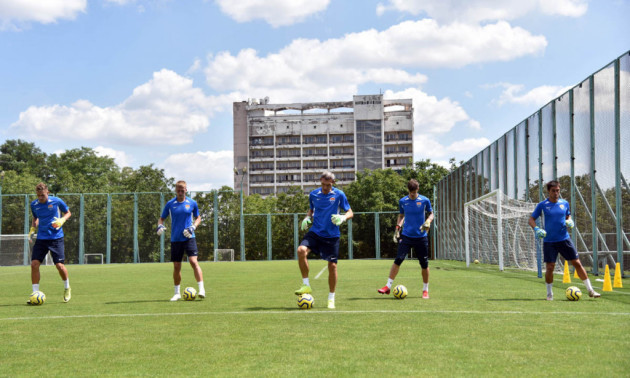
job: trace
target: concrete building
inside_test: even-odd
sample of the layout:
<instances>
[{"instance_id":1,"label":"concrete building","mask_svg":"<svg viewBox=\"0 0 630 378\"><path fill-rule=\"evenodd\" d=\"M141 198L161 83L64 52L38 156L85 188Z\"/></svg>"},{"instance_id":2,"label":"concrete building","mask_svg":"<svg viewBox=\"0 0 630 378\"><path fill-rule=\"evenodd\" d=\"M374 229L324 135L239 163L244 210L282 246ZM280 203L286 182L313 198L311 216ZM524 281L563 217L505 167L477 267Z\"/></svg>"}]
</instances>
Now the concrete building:
<instances>
[{"instance_id":1,"label":"concrete building","mask_svg":"<svg viewBox=\"0 0 630 378\"><path fill-rule=\"evenodd\" d=\"M266 195L285 192L292 186L299 186L307 193L319 185L319 177L322 171L329 170L335 174L337 183L343 185L355 180L356 173L368 169L386 168L399 169L407 165L413 157L413 112L411 99L384 100L382 95L353 95L353 101L280 104L270 104L268 98L233 103L234 135L234 167L239 173L234 175L234 188L239 190L242 180L244 193Z\"/></svg>"}]
</instances>

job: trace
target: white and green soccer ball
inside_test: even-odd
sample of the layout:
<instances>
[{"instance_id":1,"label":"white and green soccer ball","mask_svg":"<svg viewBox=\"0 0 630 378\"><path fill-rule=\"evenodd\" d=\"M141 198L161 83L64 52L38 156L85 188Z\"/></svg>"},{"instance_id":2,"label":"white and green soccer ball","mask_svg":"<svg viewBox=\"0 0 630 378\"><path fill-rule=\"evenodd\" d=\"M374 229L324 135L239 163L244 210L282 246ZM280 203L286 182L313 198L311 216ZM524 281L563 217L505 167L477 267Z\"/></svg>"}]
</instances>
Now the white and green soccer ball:
<instances>
[{"instance_id":1,"label":"white and green soccer ball","mask_svg":"<svg viewBox=\"0 0 630 378\"><path fill-rule=\"evenodd\" d=\"M396 299L403 299L408 295L408 291L406 287L403 285L398 285L394 287L393 294Z\"/></svg>"},{"instance_id":2,"label":"white and green soccer ball","mask_svg":"<svg viewBox=\"0 0 630 378\"><path fill-rule=\"evenodd\" d=\"M187 301L191 301L195 300L197 295L197 291L193 288L192 287L188 287L183 291L182 298Z\"/></svg>"},{"instance_id":3,"label":"white and green soccer ball","mask_svg":"<svg viewBox=\"0 0 630 378\"><path fill-rule=\"evenodd\" d=\"M303 294L298 297L297 303L299 308L302 309L310 309L312 308L314 303L314 299L312 295L308 294Z\"/></svg>"},{"instance_id":4,"label":"white and green soccer ball","mask_svg":"<svg viewBox=\"0 0 630 378\"><path fill-rule=\"evenodd\" d=\"M567 288L565 292L566 296L569 301L577 301L581 299L582 293L580 289L575 286L571 286Z\"/></svg>"},{"instance_id":5,"label":"white and green soccer ball","mask_svg":"<svg viewBox=\"0 0 630 378\"><path fill-rule=\"evenodd\" d=\"M32 305L41 305L45 303L46 298L45 294L41 291L35 291L30 295L29 300Z\"/></svg>"}]
</instances>

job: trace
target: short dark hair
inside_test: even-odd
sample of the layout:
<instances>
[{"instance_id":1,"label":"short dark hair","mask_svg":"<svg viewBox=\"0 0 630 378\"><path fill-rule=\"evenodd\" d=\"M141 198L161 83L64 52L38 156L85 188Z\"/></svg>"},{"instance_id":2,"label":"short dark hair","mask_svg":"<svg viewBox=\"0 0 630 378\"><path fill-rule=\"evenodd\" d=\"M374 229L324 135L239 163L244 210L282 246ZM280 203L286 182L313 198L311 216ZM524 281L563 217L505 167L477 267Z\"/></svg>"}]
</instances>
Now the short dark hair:
<instances>
[{"instance_id":1,"label":"short dark hair","mask_svg":"<svg viewBox=\"0 0 630 378\"><path fill-rule=\"evenodd\" d=\"M46 184L42 182L41 182L36 185L36 191L39 191L48 190L48 188Z\"/></svg>"},{"instance_id":2,"label":"short dark hair","mask_svg":"<svg viewBox=\"0 0 630 378\"><path fill-rule=\"evenodd\" d=\"M551 191L549 190L554 187L559 187L560 185L558 181L554 180L551 181L550 181L546 184L547 190L547 191Z\"/></svg>"},{"instance_id":3,"label":"short dark hair","mask_svg":"<svg viewBox=\"0 0 630 378\"><path fill-rule=\"evenodd\" d=\"M407 187L410 192L415 191L416 191L419 189L419 185L418 181L414 179L410 179L408 182Z\"/></svg>"}]
</instances>

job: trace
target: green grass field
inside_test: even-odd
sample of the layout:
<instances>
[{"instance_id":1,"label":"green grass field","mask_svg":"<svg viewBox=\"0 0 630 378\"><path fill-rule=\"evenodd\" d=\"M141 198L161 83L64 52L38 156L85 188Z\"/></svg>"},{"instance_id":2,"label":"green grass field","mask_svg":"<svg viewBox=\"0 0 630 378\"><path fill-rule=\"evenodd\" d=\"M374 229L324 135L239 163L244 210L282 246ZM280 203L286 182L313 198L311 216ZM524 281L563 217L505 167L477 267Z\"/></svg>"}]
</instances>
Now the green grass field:
<instances>
[{"instance_id":1,"label":"green grass field","mask_svg":"<svg viewBox=\"0 0 630 378\"><path fill-rule=\"evenodd\" d=\"M579 302L566 301L561 277L556 277L554 302L545 301L545 283L531 272L509 271L501 273L494 266L476 265L469 269L457 261L431 261L430 300L421 300L420 268L415 260L403 264L395 284L405 284L410 295L402 301L375 292L385 283L392 261L340 261L336 310L327 310L327 272L314 279L325 266L324 261L311 260L311 280L316 304L312 310L298 310L293 292L301 284L297 261L202 263L207 293L207 300L168 302L172 294L172 264L100 265L68 266L74 296L68 304L62 301L63 286L54 267L42 267L41 289L48 297L43 306L27 306L25 302L30 291L30 267L0 267L0 376L92 376L96 375L223 376L509 376L628 376L630 372L630 280L623 280L624 288L605 293L596 301L585 294ZM196 286L190 266L184 266L182 287ZM573 278L573 284L584 290L582 282ZM596 288L603 285L591 278Z\"/></svg>"}]
</instances>

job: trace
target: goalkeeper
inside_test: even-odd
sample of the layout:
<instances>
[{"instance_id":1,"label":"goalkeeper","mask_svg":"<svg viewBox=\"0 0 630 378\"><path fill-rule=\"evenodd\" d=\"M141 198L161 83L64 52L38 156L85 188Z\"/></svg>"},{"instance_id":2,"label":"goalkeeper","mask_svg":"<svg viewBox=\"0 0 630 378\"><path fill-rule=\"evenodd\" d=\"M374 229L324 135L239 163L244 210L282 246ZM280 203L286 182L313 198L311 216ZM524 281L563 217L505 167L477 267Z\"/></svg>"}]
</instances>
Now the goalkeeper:
<instances>
[{"instance_id":1,"label":"goalkeeper","mask_svg":"<svg viewBox=\"0 0 630 378\"><path fill-rule=\"evenodd\" d=\"M397 257L392 265L387 283L384 287L377 290L381 294L390 294L391 286L399 271L401 265L412 248L417 254L421 269L423 284L422 299L429 299L429 276L428 257L429 253L428 246L428 232L434 217L432 207L429 199L419 194L419 183L414 179L410 179L407 185L409 194L399 200L399 209L400 213L396 223L396 230L394 236L394 240L398 245ZM404 227L401 232L404 221Z\"/></svg>"},{"instance_id":2,"label":"goalkeeper","mask_svg":"<svg viewBox=\"0 0 630 378\"><path fill-rule=\"evenodd\" d=\"M174 296L169 300L176 301L181 298L180 289L181 279L181 263L185 252L193 270L195 278L198 284L198 297L205 298L205 291L202 271L198 263L198 250L194 232L201 222L197 202L186 196L187 189L187 185L185 181L181 180L176 183L176 197L167 202L158 221L157 231L157 235L161 236L166 230L164 223L165 219L170 215L171 219L171 258L174 268L173 274L174 286Z\"/></svg>"},{"instance_id":3,"label":"goalkeeper","mask_svg":"<svg viewBox=\"0 0 630 378\"><path fill-rule=\"evenodd\" d=\"M68 302L71 298L71 291L69 283L68 272L65 266L64 237L62 226L72 214L64 201L57 197L49 195L48 186L43 183L36 184L36 191L37 199L31 202L30 206L33 217L32 224L29 233L29 241L34 244L33 247L31 261L31 271L32 291L39 291L40 273L40 266L50 250L50 252L54 263L64 284L64 291L63 298L64 302ZM31 304L29 300L26 304Z\"/></svg>"},{"instance_id":4,"label":"goalkeeper","mask_svg":"<svg viewBox=\"0 0 630 378\"><path fill-rule=\"evenodd\" d=\"M328 261L329 285L328 308L335 309L335 292L337 280L337 263L338 259L340 234L339 227L344 221L353 217L353 213L343 191L333 187L335 180L334 173L324 171L320 178L321 188L314 189L309 195L309 201L310 209L301 224L302 231L306 230L312 222L313 226L305 236L298 248L298 261L303 280L303 285L300 289L295 291L296 295L308 294L312 292L309 281L309 267L307 257L308 253L312 251L319 254L321 258ZM339 214L340 209L346 211L344 215Z\"/></svg>"},{"instance_id":5,"label":"goalkeeper","mask_svg":"<svg viewBox=\"0 0 630 378\"><path fill-rule=\"evenodd\" d=\"M578 275L583 281L588 291L590 297L600 297L600 294L594 291L587 274L579 259L577 251L573 244L568 231L574 227L574 223L571 217L570 206L568 202L560 198L560 186L558 181L553 180L546 184L547 190L549 197L545 200L539 203L531 215L528 222L533 229L537 238L544 239L543 246L544 261L546 265L545 277L547 292L547 300L553 300L553 274L558 254L562 255L565 259L573 264ZM542 214L544 214L544 222L546 230L537 226L536 219Z\"/></svg>"}]
</instances>

